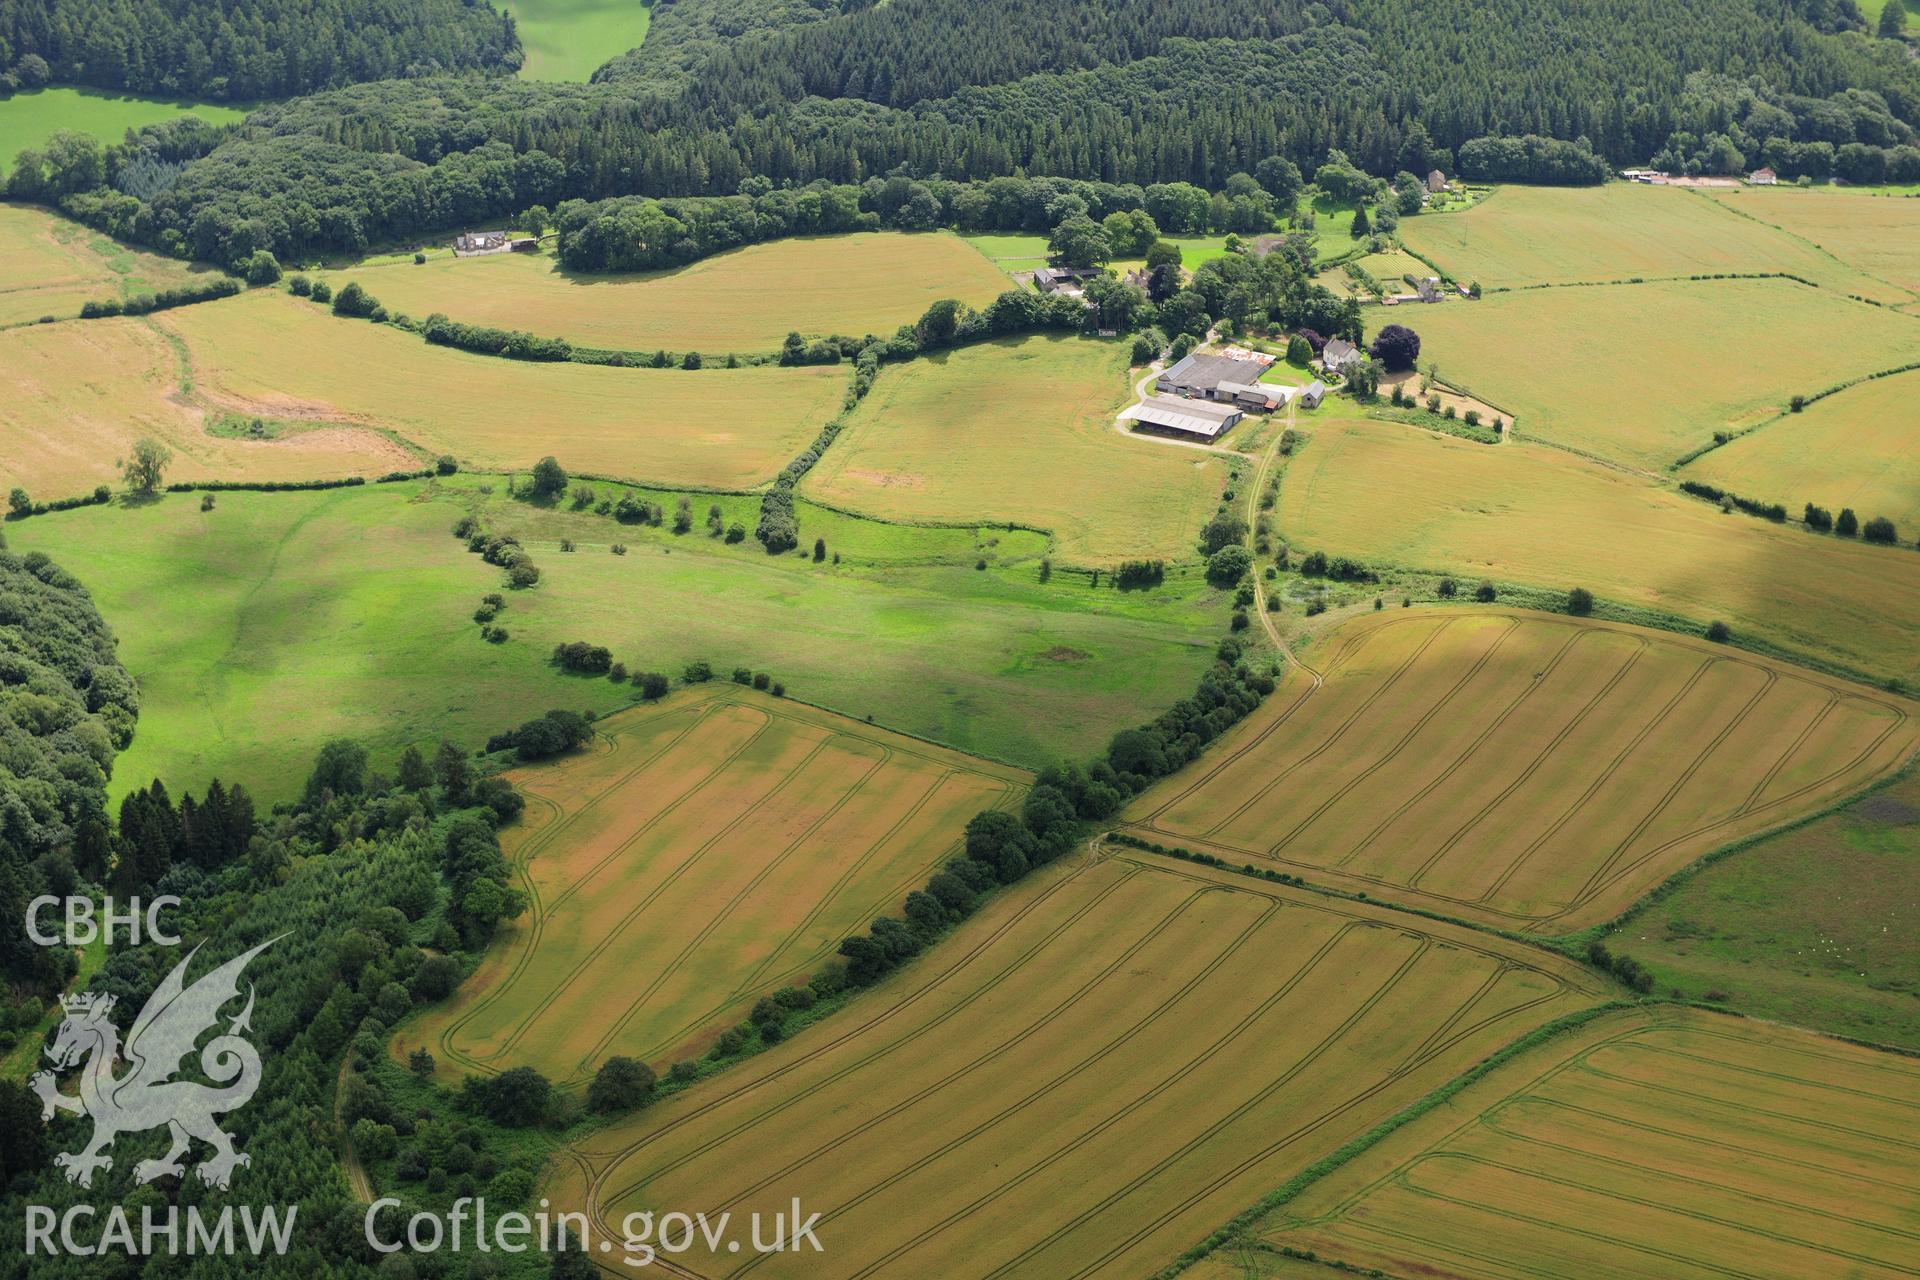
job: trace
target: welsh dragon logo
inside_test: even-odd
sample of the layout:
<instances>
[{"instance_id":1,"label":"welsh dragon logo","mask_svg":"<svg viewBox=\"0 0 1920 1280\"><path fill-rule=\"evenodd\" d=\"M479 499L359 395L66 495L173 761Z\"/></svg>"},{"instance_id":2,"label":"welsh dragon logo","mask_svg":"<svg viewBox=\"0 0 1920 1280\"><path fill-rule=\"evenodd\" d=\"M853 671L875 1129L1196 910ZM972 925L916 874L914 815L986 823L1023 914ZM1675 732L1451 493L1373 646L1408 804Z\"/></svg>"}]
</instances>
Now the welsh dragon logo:
<instances>
[{"instance_id":1,"label":"welsh dragon logo","mask_svg":"<svg viewBox=\"0 0 1920 1280\"><path fill-rule=\"evenodd\" d=\"M134 1170L137 1183L184 1174L183 1158L195 1138L212 1147L214 1154L197 1165L197 1174L208 1185L226 1190L235 1169L250 1163L214 1119L247 1104L258 1088L262 1072L259 1053L241 1034L249 1029L255 995L249 984L245 1007L199 1053L200 1068L213 1085L173 1079L203 1032L219 1023L221 1007L239 995L239 978L248 963L277 939L270 939L187 985L184 977L198 946L169 973L145 1003L122 1045L110 1015L115 998L87 993L63 998L65 1017L47 1054L57 1072L83 1063L77 1097L58 1092L54 1071L37 1072L30 1084L43 1102L43 1119L50 1119L57 1109L91 1117L96 1122L92 1138L83 1151L54 1157L70 1182L90 1188L94 1171L113 1167L108 1151L118 1134L168 1127L172 1145L163 1159L139 1161ZM112 1071L124 1055L132 1070L117 1079Z\"/></svg>"}]
</instances>

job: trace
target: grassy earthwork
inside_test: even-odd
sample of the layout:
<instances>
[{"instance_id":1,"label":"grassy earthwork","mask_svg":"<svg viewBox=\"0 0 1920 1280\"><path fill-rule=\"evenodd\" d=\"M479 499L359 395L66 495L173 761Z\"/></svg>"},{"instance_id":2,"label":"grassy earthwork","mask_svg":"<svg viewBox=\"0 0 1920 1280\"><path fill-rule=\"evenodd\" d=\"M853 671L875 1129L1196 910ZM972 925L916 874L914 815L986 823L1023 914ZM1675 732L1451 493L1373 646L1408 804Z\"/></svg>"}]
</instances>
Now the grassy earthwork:
<instances>
[{"instance_id":1,"label":"grassy earthwork","mask_svg":"<svg viewBox=\"0 0 1920 1280\"><path fill-rule=\"evenodd\" d=\"M8 264L0 281L0 328L37 322L46 317L70 320L88 300L115 300L194 282L204 271L124 245L64 217L33 206L0 203L0 258Z\"/></svg>"}]
</instances>

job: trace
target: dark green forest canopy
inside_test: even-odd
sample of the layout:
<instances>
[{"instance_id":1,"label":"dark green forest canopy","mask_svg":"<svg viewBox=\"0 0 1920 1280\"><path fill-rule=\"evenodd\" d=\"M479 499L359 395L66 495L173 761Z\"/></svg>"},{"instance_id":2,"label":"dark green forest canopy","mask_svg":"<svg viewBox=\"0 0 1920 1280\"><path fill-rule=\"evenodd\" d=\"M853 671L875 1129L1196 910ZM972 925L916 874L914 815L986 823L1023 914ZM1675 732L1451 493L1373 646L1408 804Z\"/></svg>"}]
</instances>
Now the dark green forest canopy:
<instances>
[{"instance_id":1,"label":"dark green forest canopy","mask_svg":"<svg viewBox=\"0 0 1920 1280\"><path fill-rule=\"evenodd\" d=\"M491 6L453 0L122 0L11 0L0 7L0 94L53 81L153 93L246 101L308 92L353 82L472 68L517 69L521 56L512 20Z\"/></svg>"}]
</instances>

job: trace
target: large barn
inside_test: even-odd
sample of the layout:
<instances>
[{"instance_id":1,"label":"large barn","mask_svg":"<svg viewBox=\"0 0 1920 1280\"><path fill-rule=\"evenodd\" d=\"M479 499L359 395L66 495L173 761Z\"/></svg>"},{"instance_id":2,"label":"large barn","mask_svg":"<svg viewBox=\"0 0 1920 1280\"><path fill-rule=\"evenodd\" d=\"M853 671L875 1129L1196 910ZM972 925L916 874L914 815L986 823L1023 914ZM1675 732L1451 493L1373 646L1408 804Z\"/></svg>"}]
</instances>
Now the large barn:
<instances>
[{"instance_id":1,"label":"large barn","mask_svg":"<svg viewBox=\"0 0 1920 1280\"><path fill-rule=\"evenodd\" d=\"M1268 367L1261 362L1194 353L1188 355L1160 375L1157 386L1160 394L1228 401L1234 399L1231 391L1222 392L1223 386L1242 387L1256 385Z\"/></svg>"},{"instance_id":2,"label":"large barn","mask_svg":"<svg viewBox=\"0 0 1920 1280\"><path fill-rule=\"evenodd\" d=\"M1154 395L1124 411L1121 416L1152 427L1212 440L1239 422L1244 415L1241 409L1232 405L1212 403L1204 400Z\"/></svg>"}]
</instances>

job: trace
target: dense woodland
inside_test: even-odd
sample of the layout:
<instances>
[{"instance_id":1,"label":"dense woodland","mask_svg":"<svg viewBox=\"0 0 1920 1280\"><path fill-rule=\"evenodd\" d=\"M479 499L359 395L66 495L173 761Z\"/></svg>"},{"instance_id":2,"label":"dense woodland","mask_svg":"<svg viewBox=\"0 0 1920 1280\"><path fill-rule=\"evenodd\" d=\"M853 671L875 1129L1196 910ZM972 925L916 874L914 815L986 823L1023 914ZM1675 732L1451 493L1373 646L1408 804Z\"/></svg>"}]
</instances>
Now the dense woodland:
<instances>
[{"instance_id":1,"label":"dense woodland","mask_svg":"<svg viewBox=\"0 0 1920 1280\"><path fill-rule=\"evenodd\" d=\"M244 4L207 0L12 0L0 9L0 95L57 81L155 94L247 101L304 93L354 82L473 68L513 69L521 57L512 19L486 5L445 0L249 0Z\"/></svg>"}]
</instances>

